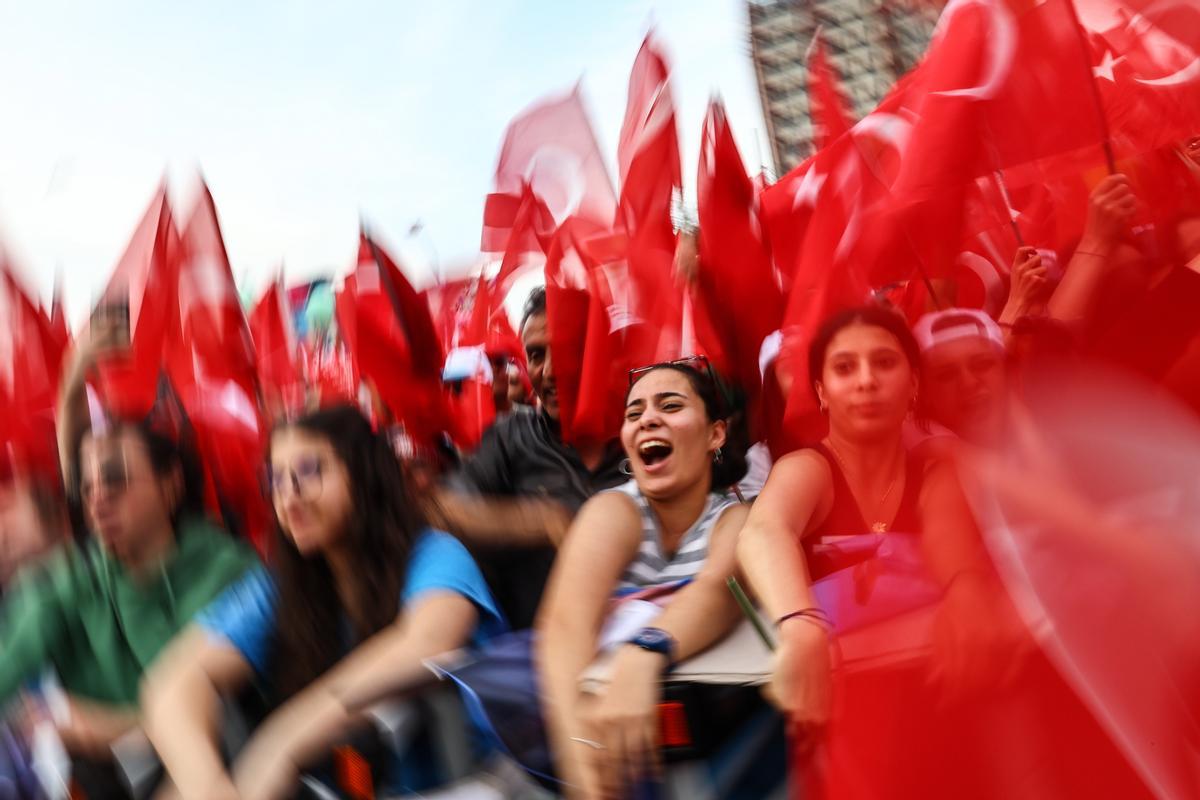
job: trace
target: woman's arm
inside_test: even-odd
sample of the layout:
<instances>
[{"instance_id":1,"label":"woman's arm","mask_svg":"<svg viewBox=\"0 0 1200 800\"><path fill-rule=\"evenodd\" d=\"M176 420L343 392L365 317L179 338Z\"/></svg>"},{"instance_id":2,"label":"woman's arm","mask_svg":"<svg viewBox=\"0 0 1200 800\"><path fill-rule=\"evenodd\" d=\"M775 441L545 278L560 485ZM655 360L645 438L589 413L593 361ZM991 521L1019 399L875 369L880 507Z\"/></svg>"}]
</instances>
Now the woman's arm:
<instances>
[{"instance_id":1,"label":"woman's arm","mask_svg":"<svg viewBox=\"0 0 1200 800\"><path fill-rule=\"evenodd\" d=\"M396 623L367 640L315 682L283 705L258 729L237 760L234 773L236 786L242 799L287 797L293 789L300 769L316 760L360 723L362 711L425 674L424 660L466 645L480 615L471 600L450 590L437 590L424 593L406 606Z\"/></svg>"},{"instance_id":2,"label":"woman's arm","mask_svg":"<svg viewBox=\"0 0 1200 800\"><path fill-rule=\"evenodd\" d=\"M751 587L769 618L775 620L791 612L816 606L801 541L807 530L829 513L833 500L832 477L828 463L815 451L804 450L786 456L776 463L741 532L737 548L738 561ZM828 719L830 666L827 633L810 619L797 618L784 623L778 630L774 672L771 688L772 700L798 725L821 725Z\"/></svg>"},{"instance_id":3,"label":"woman's arm","mask_svg":"<svg viewBox=\"0 0 1200 800\"><path fill-rule=\"evenodd\" d=\"M941 679L949 696L964 695L995 688L1018 670L1034 644L995 573L973 514L962 489L954 463L947 459L931 464L927 471L920 498L922 521L922 552L933 577L946 592L939 608L935 628L933 673Z\"/></svg>"},{"instance_id":4,"label":"woman's arm","mask_svg":"<svg viewBox=\"0 0 1200 800\"><path fill-rule=\"evenodd\" d=\"M576 787L589 784L587 745L571 739L587 738L577 715L579 674L594 660L607 603L625 568L635 557L641 542L641 518L631 500L616 493L605 493L588 500L575 519L551 574L537 622L536 664L543 696L544 714L561 777Z\"/></svg>"},{"instance_id":5,"label":"woman's arm","mask_svg":"<svg viewBox=\"0 0 1200 800\"><path fill-rule=\"evenodd\" d=\"M770 619L774 620L790 612L814 605L806 560L801 545L802 539L812 524L827 515L832 503L832 479L828 464L813 450L803 450L786 456L774 464L763 490L752 507L737 543L737 558L751 588Z\"/></svg>"},{"instance_id":6,"label":"woman's arm","mask_svg":"<svg viewBox=\"0 0 1200 800\"><path fill-rule=\"evenodd\" d=\"M661 679L669 664L663 655L630 645L617 649L606 690L588 706L587 721L604 750L599 753L606 786L611 794L619 794L623 781L638 779L638 771L656 771L659 751L657 706L661 696ZM688 659L724 638L740 620L740 610L725 582L736 570L736 540L749 512L748 506L737 505L723 511L710 536L707 559L697 577L678 592L652 625L670 635L677 642L674 656L679 662Z\"/></svg>"},{"instance_id":7,"label":"woman's arm","mask_svg":"<svg viewBox=\"0 0 1200 800\"><path fill-rule=\"evenodd\" d=\"M180 796L184 798L233 795L232 781L224 766L218 746L221 696L233 693L251 680L254 670L238 649L194 625L176 639L160 657L143 680L142 703L144 729Z\"/></svg>"},{"instance_id":8,"label":"woman's arm","mask_svg":"<svg viewBox=\"0 0 1200 800\"><path fill-rule=\"evenodd\" d=\"M1088 214L1082 239L1076 248L1060 283L1050 298L1048 308L1051 317L1067 324L1084 326L1089 318L1097 294L1111 268L1111 263L1137 207L1137 202L1127 177L1119 173L1107 177L1096 186L1089 198Z\"/></svg>"}]
</instances>

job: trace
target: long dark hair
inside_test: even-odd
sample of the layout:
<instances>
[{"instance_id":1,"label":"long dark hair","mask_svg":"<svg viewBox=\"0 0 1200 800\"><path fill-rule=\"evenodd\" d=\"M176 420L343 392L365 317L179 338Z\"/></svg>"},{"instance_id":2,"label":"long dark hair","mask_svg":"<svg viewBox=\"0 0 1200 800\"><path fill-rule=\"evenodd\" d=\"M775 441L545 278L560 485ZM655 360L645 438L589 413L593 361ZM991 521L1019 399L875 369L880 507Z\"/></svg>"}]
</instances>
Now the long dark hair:
<instances>
[{"instance_id":1,"label":"long dark hair","mask_svg":"<svg viewBox=\"0 0 1200 800\"><path fill-rule=\"evenodd\" d=\"M397 458L385 436L377 435L357 408L347 405L317 411L275 429L296 429L328 440L347 472L352 506L344 536L359 580L348 589L355 594L359 618L350 619L350 629L354 642L361 642L394 622L413 545L426 523L412 498ZM281 699L294 695L335 664L342 657L347 615L327 560L322 555L304 556L277 525L277 541L272 565L278 590L277 627L274 668Z\"/></svg>"},{"instance_id":2,"label":"long dark hair","mask_svg":"<svg viewBox=\"0 0 1200 800\"><path fill-rule=\"evenodd\" d=\"M913 374L919 376L921 363L919 347L904 318L897 313L881 306L861 306L839 311L825 320L810 343L808 358L808 373L810 388L816 395L816 384L821 381L828 349L834 337L842 330L853 325L864 325L882 328L893 335L897 340Z\"/></svg>"},{"instance_id":3,"label":"long dark hair","mask_svg":"<svg viewBox=\"0 0 1200 800\"><path fill-rule=\"evenodd\" d=\"M729 408L731 404L716 384L716 378L691 366L680 363L664 363L647 370L639 375L637 380L652 372L663 370L669 370L682 375L688 380L690 386L702 403L709 422L726 421L726 443L721 447L721 460L712 462L711 475L711 490L716 491L725 490L737 483L745 476L748 469L746 454L749 444L744 414ZM625 403L633 387L632 383L626 393Z\"/></svg>"}]
</instances>

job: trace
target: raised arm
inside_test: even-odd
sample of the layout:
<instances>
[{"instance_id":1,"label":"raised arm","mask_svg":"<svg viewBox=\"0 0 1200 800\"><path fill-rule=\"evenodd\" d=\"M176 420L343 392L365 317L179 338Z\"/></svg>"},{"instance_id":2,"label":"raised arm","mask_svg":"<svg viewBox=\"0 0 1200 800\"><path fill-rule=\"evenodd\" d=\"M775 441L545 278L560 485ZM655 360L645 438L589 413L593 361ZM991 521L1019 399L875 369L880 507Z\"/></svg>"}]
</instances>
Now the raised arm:
<instances>
[{"instance_id":1,"label":"raised arm","mask_svg":"<svg viewBox=\"0 0 1200 800\"><path fill-rule=\"evenodd\" d=\"M1097 185L1090 195L1088 213L1083 236L1072 256L1062 280L1051 296L1048 305L1050 316L1064 323L1081 326L1086 325L1100 289L1111 268L1111 264L1136 209L1137 202L1127 177L1119 173L1107 177Z\"/></svg>"},{"instance_id":2,"label":"raised arm","mask_svg":"<svg viewBox=\"0 0 1200 800\"><path fill-rule=\"evenodd\" d=\"M590 774L585 741L590 738L579 716L579 676L597 655L597 642L609 600L625 568L635 557L641 541L641 519L634 504L627 498L611 492L597 496L584 505L574 522L554 566L539 615L536 661L543 697L544 714L561 777L576 787L594 786L595 776Z\"/></svg>"},{"instance_id":3,"label":"raised arm","mask_svg":"<svg viewBox=\"0 0 1200 800\"><path fill-rule=\"evenodd\" d=\"M76 340L65 364L60 384L56 420L59 455L64 484L70 488L75 471L75 461L80 440L89 424L86 390L86 379L89 372L100 358L119 352L128 347L129 341L128 320L100 314L93 318L89 329Z\"/></svg>"}]
</instances>

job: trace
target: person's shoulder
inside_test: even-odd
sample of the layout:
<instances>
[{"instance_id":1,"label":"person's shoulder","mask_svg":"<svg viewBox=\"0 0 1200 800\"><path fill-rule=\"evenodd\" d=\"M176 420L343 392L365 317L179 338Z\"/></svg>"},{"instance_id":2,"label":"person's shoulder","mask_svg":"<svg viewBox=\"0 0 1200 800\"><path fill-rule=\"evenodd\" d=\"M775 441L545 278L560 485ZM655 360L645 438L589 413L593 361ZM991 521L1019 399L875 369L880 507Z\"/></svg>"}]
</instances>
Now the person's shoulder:
<instances>
[{"instance_id":1,"label":"person's shoulder","mask_svg":"<svg viewBox=\"0 0 1200 800\"><path fill-rule=\"evenodd\" d=\"M460 540L448 532L432 527L426 527L418 535L414 541L410 557L410 569L433 564L444 564L471 558L470 553Z\"/></svg>"},{"instance_id":2,"label":"person's shoulder","mask_svg":"<svg viewBox=\"0 0 1200 800\"><path fill-rule=\"evenodd\" d=\"M235 537L226 530L205 517L196 516L182 518L178 524L178 540L181 552L186 555L201 552L211 557L223 556L247 561L248 565L258 560L252 548L246 541Z\"/></svg>"},{"instance_id":3,"label":"person's shoulder","mask_svg":"<svg viewBox=\"0 0 1200 800\"><path fill-rule=\"evenodd\" d=\"M641 522L641 507L638 501L639 494L634 480L593 495L583 504L571 528L591 528L597 523L603 523L608 530L615 525L626 525L640 530Z\"/></svg>"},{"instance_id":4,"label":"person's shoulder","mask_svg":"<svg viewBox=\"0 0 1200 800\"><path fill-rule=\"evenodd\" d=\"M820 490L833 485L833 468L829 459L819 447L808 447L793 451L779 458L773 465L763 489L759 496L777 497L781 495L793 495L798 491L811 487Z\"/></svg>"},{"instance_id":5,"label":"person's shoulder","mask_svg":"<svg viewBox=\"0 0 1200 800\"><path fill-rule=\"evenodd\" d=\"M823 472L829 474L831 467L830 460L825 449L819 444L795 450L781 457L772 467L773 472L781 468L786 470Z\"/></svg>"},{"instance_id":6,"label":"person's shoulder","mask_svg":"<svg viewBox=\"0 0 1200 800\"><path fill-rule=\"evenodd\" d=\"M507 440L517 437L533 435L536 431L538 421L536 412L531 411L527 413L510 413L496 420L489 430L496 438Z\"/></svg>"}]
</instances>

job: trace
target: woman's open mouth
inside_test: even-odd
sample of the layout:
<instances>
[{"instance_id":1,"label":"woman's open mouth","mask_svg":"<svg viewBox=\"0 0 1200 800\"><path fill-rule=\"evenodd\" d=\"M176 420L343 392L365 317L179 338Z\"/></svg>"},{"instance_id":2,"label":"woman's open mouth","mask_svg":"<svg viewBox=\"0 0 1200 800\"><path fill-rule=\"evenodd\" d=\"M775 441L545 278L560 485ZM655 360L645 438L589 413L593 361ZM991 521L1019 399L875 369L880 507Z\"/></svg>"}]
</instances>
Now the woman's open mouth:
<instances>
[{"instance_id":1,"label":"woman's open mouth","mask_svg":"<svg viewBox=\"0 0 1200 800\"><path fill-rule=\"evenodd\" d=\"M670 457L673 451L672 445L664 440L660 439L649 439L638 445L638 455L647 471L656 472L662 469L665 463Z\"/></svg>"}]
</instances>

